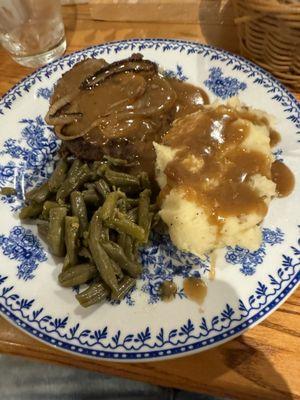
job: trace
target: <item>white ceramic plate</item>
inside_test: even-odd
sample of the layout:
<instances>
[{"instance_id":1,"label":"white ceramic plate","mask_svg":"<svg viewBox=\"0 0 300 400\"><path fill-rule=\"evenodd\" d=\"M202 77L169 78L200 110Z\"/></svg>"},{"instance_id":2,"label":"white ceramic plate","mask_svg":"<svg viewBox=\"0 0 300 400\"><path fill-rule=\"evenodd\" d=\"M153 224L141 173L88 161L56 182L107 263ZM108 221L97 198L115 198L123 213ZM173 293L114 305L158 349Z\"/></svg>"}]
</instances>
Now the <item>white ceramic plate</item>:
<instances>
[{"instance_id":1,"label":"white ceramic plate","mask_svg":"<svg viewBox=\"0 0 300 400\"><path fill-rule=\"evenodd\" d=\"M200 44L174 40L151 39L116 42L93 47L67 56L40 69L11 89L0 102L0 186L15 185L18 197L1 198L0 253L0 310L4 316L23 330L46 343L77 354L113 360L150 360L182 355L207 349L225 342L258 323L274 310L296 287L299 277L299 258L300 252L299 229L300 220L299 195L300 188L297 180L293 194L286 198L273 201L263 225L263 243L258 251L252 252L239 248L224 249L218 254L215 280L208 283L208 295L201 307L185 298L182 288L183 277L194 275L202 276L208 273L208 262L202 262L193 255L183 253L174 248L166 237L154 237L152 245L140 251L145 270L136 290L120 304L106 304L100 307L94 306L87 310L79 307L74 298L74 291L61 288L56 281L60 267L48 252L44 243L38 238L35 227L21 224L15 211L21 206L24 191L46 178L51 171L58 144L51 130L44 121L52 88L59 76L85 57L104 58L110 62L127 57L134 52L140 52L147 58L156 62L171 74L203 87L209 94L211 100L226 100L237 94L245 104L267 111L276 117L276 129L282 134L282 141L274 151L276 158L283 159L298 178L299 174L300 136L296 135L300 128L300 109L294 97L272 77L255 65L235 55ZM180 289L174 301L169 303L160 302L157 292L160 282L167 278L174 278Z\"/></svg>"}]
</instances>

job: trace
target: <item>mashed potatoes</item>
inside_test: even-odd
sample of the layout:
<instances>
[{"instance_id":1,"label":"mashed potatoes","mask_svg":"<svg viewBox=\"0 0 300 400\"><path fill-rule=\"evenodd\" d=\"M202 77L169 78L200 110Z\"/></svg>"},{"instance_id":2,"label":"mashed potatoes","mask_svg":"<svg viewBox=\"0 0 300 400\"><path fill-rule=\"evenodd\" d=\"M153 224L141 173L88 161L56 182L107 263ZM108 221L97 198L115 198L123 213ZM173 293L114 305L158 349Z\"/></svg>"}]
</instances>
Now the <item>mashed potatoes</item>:
<instances>
[{"instance_id":1,"label":"mashed potatoes","mask_svg":"<svg viewBox=\"0 0 300 400\"><path fill-rule=\"evenodd\" d=\"M178 248L191 252L200 256L216 248L238 245L253 250L259 247L262 239L259 225L265 216L269 204L276 191L276 187L271 178L271 168L273 157L271 152L269 134L270 130L268 117L263 113L248 109L238 104L223 106L216 104L206 107L202 110L175 121L165 138L163 144L154 144L157 156L156 166L157 180L162 190L160 216L169 228L171 239Z\"/></svg>"}]
</instances>

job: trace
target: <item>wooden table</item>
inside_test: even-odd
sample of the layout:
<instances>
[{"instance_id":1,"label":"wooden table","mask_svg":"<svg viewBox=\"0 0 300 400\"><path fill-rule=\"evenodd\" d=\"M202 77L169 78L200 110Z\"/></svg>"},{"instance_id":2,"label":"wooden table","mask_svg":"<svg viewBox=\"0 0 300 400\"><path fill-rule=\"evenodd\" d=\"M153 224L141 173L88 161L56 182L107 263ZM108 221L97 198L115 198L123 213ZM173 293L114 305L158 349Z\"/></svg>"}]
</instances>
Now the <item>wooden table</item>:
<instances>
[{"instance_id":1,"label":"wooden table","mask_svg":"<svg viewBox=\"0 0 300 400\"><path fill-rule=\"evenodd\" d=\"M264 400L268 399L277 400L300 399L299 373L300 369L299 346L299 315L300 291L298 290L275 312L258 326L231 342L200 354L179 359L148 363L115 363L85 359L68 354L47 346L28 336L0 317L0 352L26 356L41 360L79 367L160 385L244 400L253 399ZM136 37L174 37L202 41L206 40L199 25L124 23L90 21L88 6L64 6L64 15L67 32L68 52L107 41ZM0 95L31 71L14 63L5 52L0 49ZM231 41L227 47L235 50L236 42ZM234 36L230 30L230 38Z\"/></svg>"}]
</instances>

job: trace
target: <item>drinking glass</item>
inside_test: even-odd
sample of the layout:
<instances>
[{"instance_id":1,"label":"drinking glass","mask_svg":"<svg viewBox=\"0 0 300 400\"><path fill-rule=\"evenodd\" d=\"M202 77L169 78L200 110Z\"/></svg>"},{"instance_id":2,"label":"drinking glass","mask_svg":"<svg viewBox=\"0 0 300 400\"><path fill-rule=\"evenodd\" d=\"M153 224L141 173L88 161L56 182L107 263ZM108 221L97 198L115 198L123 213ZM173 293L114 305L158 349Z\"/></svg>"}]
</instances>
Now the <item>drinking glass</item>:
<instances>
[{"instance_id":1,"label":"drinking glass","mask_svg":"<svg viewBox=\"0 0 300 400\"><path fill-rule=\"evenodd\" d=\"M37 67L45 64L62 55L66 48L66 43L64 27L61 14L61 7L60 0L0 0L0 42L5 49L10 53L12 58L18 63L28 67Z\"/></svg>"}]
</instances>

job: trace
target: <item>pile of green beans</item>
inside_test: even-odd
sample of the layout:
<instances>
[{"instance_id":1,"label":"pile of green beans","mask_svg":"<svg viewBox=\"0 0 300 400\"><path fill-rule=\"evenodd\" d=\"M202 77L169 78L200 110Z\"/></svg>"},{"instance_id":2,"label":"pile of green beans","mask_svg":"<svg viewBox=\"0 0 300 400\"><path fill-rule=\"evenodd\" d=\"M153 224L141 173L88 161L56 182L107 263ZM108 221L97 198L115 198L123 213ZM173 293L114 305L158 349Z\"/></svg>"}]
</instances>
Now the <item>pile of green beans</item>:
<instances>
[{"instance_id":1,"label":"pile of green beans","mask_svg":"<svg viewBox=\"0 0 300 400\"><path fill-rule=\"evenodd\" d=\"M34 219L40 234L48 244L50 252L56 257L64 257L62 270L58 277L59 284L65 287L88 285L75 297L84 308L107 299L120 300L134 287L137 279L141 275L142 268L138 261L137 251L139 246L147 243L156 207L151 201L151 192L148 176L144 172L134 175L127 172L130 165L126 161L107 157L106 161L89 163L76 159L63 158L58 161L50 178L40 186L26 193L26 204L19 214L21 219Z\"/></svg>"}]
</instances>

